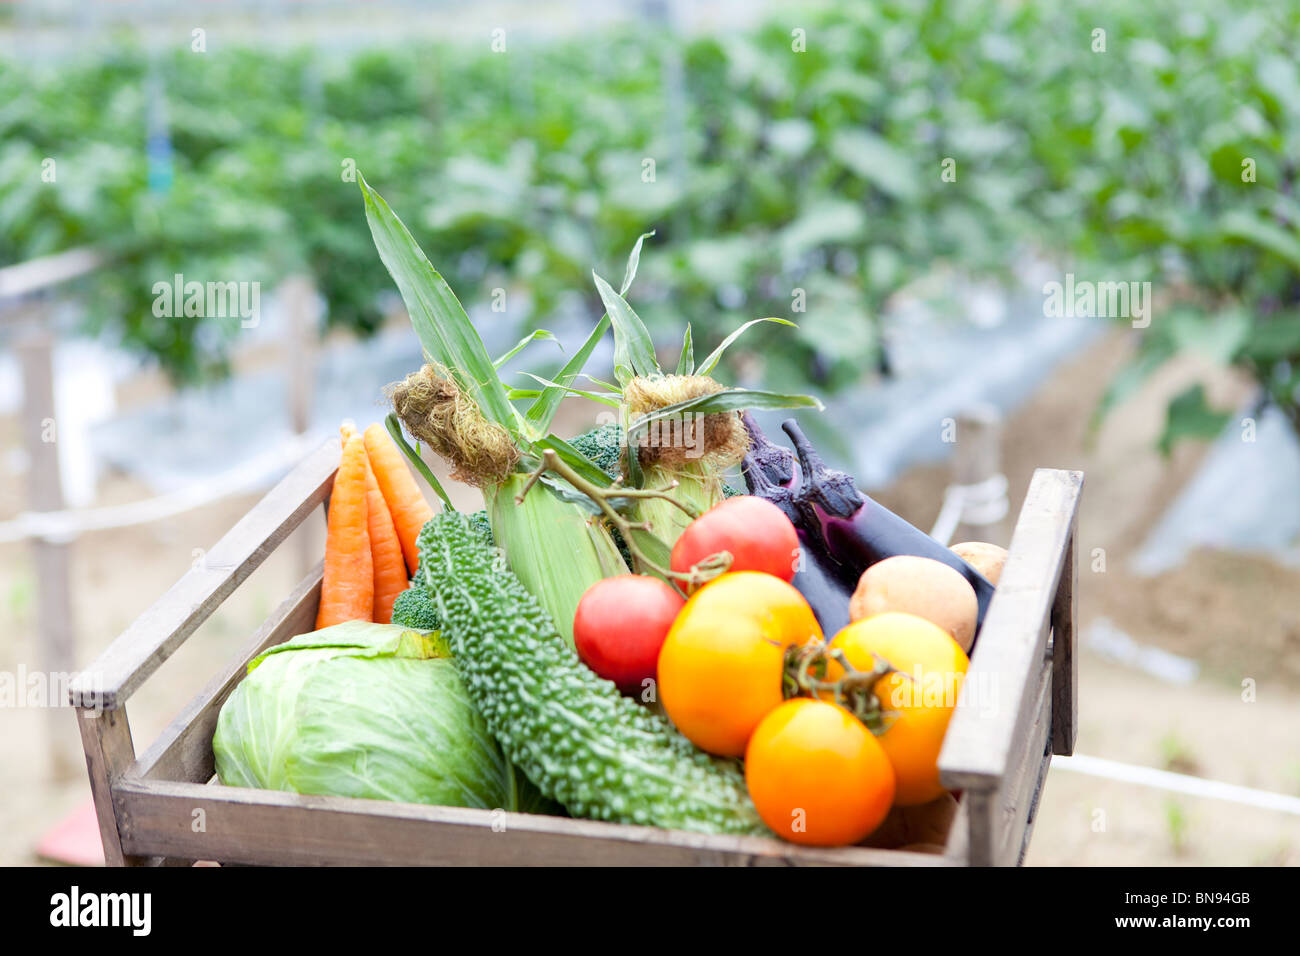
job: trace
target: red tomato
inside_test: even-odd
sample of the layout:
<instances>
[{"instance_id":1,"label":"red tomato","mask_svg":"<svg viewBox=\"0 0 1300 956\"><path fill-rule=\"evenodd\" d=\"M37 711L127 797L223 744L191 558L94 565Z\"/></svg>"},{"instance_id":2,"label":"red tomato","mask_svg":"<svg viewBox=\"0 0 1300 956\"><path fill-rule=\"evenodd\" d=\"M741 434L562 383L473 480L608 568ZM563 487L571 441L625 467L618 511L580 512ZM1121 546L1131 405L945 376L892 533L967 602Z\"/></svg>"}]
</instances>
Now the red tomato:
<instances>
[{"instance_id":1,"label":"red tomato","mask_svg":"<svg viewBox=\"0 0 1300 956\"><path fill-rule=\"evenodd\" d=\"M615 683L625 692L636 692L642 689L644 680L655 679L659 653L670 628L685 601L671 586L657 578L641 575L625 574L597 581L584 593L575 611L574 629L575 647L580 657L596 674Z\"/></svg>"},{"instance_id":2,"label":"red tomato","mask_svg":"<svg viewBox=\"0 0 1300 956\"><path fill-rule=\"evenodd\" d=\"M674 572L687 573L695 565L714 553L728 550L734 558L729 571L757 571L771 574L787 582L792 581L798 561L798 538L794 525L776 505L762 498L743 495L724 500L689 525L675 543L671 555L671 567Z\"/></svg>"}]
</instances>

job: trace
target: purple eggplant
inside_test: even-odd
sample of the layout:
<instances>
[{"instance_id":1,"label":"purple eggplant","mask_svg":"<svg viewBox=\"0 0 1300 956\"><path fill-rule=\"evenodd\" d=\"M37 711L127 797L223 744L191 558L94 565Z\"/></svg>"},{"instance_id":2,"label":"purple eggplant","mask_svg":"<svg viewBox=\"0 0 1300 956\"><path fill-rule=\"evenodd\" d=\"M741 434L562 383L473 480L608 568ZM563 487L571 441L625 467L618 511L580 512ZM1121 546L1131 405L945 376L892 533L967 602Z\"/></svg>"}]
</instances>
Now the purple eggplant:
<instances>
[{"instance_id":1,"label":"purple eggplant","mask_svg":"<svg viewBox=\"0 0 1300 956\"><path fill-rule=\"evenodd\" d=\"M849 624L849 602L854 588L847 583L845 573L825 550L819 535L811 533L799 524L800 511L796 504L794 491L798 484L800 468L792 452L770 442L746 414L746 425L751 437L751 449L742 462L742 471L750 494L763 498L777 505L795 525L800 549L800 561L791 582L807 600L827 639Z\"/></svg>"},{"instance_id":2,"label":"purple eggplant","mask_svg":"<svg viewBox=\"0 0 1300 956\"><path fill-rule=\"evenodd\" d=\"M994 590L993 585L969 564L933 538L858 490L851 476L828 468L794 420L790 419L781 426L794 444L801 469L801 481L792 501L799 515L795 526L818 536L824 544L826 551L853 580L852 591L857 579L866 568L886 558L898 555L914 555L935 559L961 572L974 588L978 603L977 637Z\"/></svg>"}]
</instances>

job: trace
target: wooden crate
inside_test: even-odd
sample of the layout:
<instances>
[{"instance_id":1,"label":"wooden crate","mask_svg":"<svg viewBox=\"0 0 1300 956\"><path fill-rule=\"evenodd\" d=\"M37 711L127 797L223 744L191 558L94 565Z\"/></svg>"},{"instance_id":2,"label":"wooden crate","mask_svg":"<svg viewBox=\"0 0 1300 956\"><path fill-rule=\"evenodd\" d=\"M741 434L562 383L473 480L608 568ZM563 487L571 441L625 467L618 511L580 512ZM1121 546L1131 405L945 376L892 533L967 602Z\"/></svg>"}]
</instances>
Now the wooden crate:
<instances>
[{"instance_id":1,"label":"wooden crate","mask_svg":"<svg viewBox=\"0 0 1300 956\"><path fill-rule=\"evenodd\" d=\"M221 786L214 782L213 734L220 708L244 674L246 663L267 648L313 628L322 573L319 565L298 585L238 654L141 754L135 752L126 710L128 698L293 530L327 500L339 455L337 441L329 441L302 462L239 521L208 554L120 636L71 687L106 855L109 865L185 864L199 859L246 864L739 865L960 865L1015 864L1022 860L1051 754L1072 753L1076 724L1075 609L1077 507L1082 473L1041 469L1036 472L1017 523L1005 570L991 605L939 760L944 784L962 791L944 855L857 847L821 849L799 847L773 838L717 836L548 816L316 796Z\"/></svg>"}]
</instances>

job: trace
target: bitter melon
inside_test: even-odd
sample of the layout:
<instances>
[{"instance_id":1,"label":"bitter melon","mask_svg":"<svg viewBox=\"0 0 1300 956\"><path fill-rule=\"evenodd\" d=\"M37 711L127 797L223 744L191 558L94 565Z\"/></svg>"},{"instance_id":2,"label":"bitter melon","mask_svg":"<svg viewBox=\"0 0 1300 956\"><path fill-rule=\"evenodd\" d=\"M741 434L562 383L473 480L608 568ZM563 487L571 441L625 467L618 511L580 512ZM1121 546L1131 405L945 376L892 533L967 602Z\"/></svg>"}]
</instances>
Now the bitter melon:
<instances>
[{"instance_id":1,"label":"bitter melon","mask_svg":"<svg viewBox=\"0 0 1300 956\"><path fill-rule=\"evenodd\" d=\"M435 597L449 642L470 696L510 760L547 796L554 798L576 817L712 833L757 834L766 832L749 798L739 764L700 752L664 718L620 694L614 684L594 675L566 644L549 615L509 570L500 552L478 535L465 515L446 511L430 520L419 537L420 563L417 582Z\"/></svg>"}]
</instances>

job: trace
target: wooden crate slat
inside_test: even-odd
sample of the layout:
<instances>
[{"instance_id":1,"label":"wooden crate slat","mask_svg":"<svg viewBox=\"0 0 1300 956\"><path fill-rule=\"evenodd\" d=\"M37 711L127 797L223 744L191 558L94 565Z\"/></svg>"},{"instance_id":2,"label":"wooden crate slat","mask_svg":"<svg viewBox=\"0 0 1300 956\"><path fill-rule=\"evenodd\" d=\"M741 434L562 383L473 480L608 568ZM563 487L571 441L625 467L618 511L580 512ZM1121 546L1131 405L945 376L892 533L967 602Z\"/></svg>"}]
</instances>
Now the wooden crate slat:
<instances>
[{"instance_id":1,"label":"wooden crate slat","mask_svg":"<svg viewBox=\"0 0 1300 956\"><path fill-rule=\"evenodd\" d=\"M268 648L314 629L323 571L323 561L316 565L222 672L207 685L173 720L149 749L137 759L131 775L166 780L201 783L210 779L214 772L212 740L221 707L245 674L248 662Z\"/></svg>"},{"instance_id":2,"label":"wooden crate slat","mask_svg":"<svg viewBox=\"0 0 1300 956\"><path fill-rule=\"evenodd\" d=\"M124 844L134 853L271 865L632 865L655 866L721 865L942 866L951 862L941 855L855 847L821 849L801 847L771 838L709 835L557 817L451 807L429 806L134 779L124 780L116 791Z\"/></svg>"},{"instance_id":3,"label":"wooden crate slat","mask_svg":"<svg viewBox=\"0 0 1300 956\"><path fill-rule=\"evenodd\" d=\"M1007 561L987 614L940 756L941 780L951 789L993 790L1006 775L1012 762L1013 750L1023 739L1036 703L1037 677L1045 655L1050 614L1055 602L1082 483L1082 473L1038 468L1032 480L1015 529Z\"/></svg>"},{"instance_id":4,"label":"wooden crate slat","mask_svg":"<svg viewBox=\"0 0 1300 956\"><path fill-rule=\"evenodd\" d=\"M110 709L120 706L188 637L328 495L339 458L339 442L333 438L318 448L274 487L210 551L103 652L93 664L74 679L70 692L74 706Z\"/></svg>"},{"instance_id":5,"label":"wooden crate slat","mask_svg":"<svg viewBox=\"0 0 1300 956\"><path fill-rule=\"evenodd\" d=\"M1053 657L1052 710L1052 753L1067 756L1072 755L1077 735L1078 711L1078 663L1076 651L1076 595L1078 587L1078 511L1076 507L1071 519L1068 541L1065 548L1064 563L1051 613Z\"/></svg>"},{"instance_id":6,"label":"wooden crate slat","mask_svg":"<svg viewBox=\"0 0 1300 956\"><path fill-rule=\"evenodd\" d=\"M117 817L114 797L116 783L125 774L134 755L131 733L125 712L76 709L76 715L85 753L88 773L107 866L135 865L138 861L124 853L120 836L120 822Z\"/></svg>"},{"instance_id":7,"label":"wooden crate slat","mask_svg":"<svg viewBox=\"0 0 1300 956\"><path fill-rule=\"evenodd\" d=\"M993 862L997 865L1014 865L1019 862L1031 815L1035 807L1040 785L1050 760L1052 693L1052 668L1046 662L1040 672L1034 695L1033 719L1018 751L1018 758L997 791L994 822L996 830L993 846Z\"/></svg>"}]
</instances>

